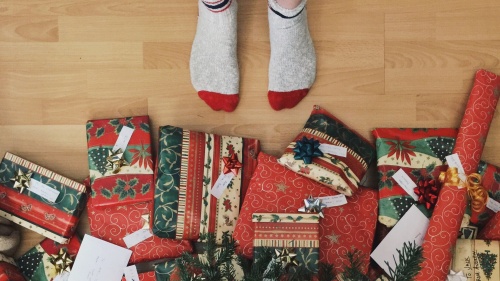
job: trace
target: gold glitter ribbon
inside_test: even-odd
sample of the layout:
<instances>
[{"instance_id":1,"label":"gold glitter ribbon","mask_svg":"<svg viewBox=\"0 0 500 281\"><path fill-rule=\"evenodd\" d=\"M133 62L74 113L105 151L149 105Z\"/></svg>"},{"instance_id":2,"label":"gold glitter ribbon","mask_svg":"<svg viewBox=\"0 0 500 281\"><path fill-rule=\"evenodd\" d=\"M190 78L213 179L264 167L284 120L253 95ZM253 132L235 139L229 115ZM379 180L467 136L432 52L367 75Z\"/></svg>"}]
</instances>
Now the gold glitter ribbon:
<instances>
[{"instance_id":1,"label":"gold glitter ribbon","mask_svg":"<svg viewBox=\"0 0 500 281\"><path fill-rule=\"evenodd\" d=\"M485 210L488 199L488 193L486 189L482 186L482 179L481 175L477 173L473 173L468 175L465 182L462 181L459 176L458 169L450 166L446 172L441 172L439 178L440 182L442 182L444 186L456 186L460 188L467 187L467 192L471 200L471 208L473 212L481 213Z\"/></svg>"}]
</instances>

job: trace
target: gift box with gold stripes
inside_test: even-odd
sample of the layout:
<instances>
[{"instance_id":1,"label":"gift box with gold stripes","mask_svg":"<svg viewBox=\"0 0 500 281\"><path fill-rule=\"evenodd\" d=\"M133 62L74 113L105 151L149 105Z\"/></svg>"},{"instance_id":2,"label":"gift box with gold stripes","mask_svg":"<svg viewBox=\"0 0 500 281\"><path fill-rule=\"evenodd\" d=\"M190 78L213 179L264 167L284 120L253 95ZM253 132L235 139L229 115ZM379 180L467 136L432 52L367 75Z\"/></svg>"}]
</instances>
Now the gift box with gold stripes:
<instances>
[{"instance_id":1,"label":"gift box with gold stripes","mask_svg":"<svg viewBox=\"0 0 500 281\"><path fill-rule=\"evenodd\" d=\"M221 242L222 233L227 231L232 233L239 214L241 196L244 196L249 182L257 163L257 155L260 150L259 140L196 132L172 126L164 126L160 128L155 188L155 205L153 227L153 231L158 237L197 240L201 233L214 232L217 236L217 241Z\"/></svg>"},{"instance_id":2,"label":"gift box with gold stripes","mask_svg":"<svg viewBox=\"0 0 500 281\"><path fill-rule=\"evenodd\" d=\"M22 158L7 152L0 165L0 215L14 222L60 243L66 243L69 238L73 236L82 211L85 207L86 199L85 187L84 185L62 176Z\"/></svg>"},{"instance_id":3,"label":"gift box with gold stripes","mask_svg":"<svg viewBox=\"0 0 500 281\"><path fill-rule=\"evenodd\" d=\"M254 224L254 238L253 242L254 252L254 257L258 257L260 252L265 248L275 249L279 252L285 250L296 255L296 260L299 266L303 267L312 272L317 272L319 256L319 214L297 213L254 213L251 220Z\"/></svg>"}]
</instances>

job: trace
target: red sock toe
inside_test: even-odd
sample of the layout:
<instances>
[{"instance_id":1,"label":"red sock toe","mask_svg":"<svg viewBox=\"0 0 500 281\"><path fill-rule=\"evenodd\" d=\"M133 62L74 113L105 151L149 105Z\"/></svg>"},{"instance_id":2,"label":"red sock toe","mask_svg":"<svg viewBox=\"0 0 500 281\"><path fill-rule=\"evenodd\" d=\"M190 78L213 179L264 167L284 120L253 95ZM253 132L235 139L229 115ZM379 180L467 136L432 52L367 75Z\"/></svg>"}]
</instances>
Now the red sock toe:
<instances>
[{"instance_id":1,"label":"red sock toe","mask_svg":"<svg viewBox=\"0 0 500 281\"><path fill-rule=\"evenodd\" d=\"M292 108L298 104L308 93L309 89L301 89L299 90L295 90L288 92L282 92L268 91L268 96L269 102L271 106L274 110L280 110L286 108Z\"/></svg>"},{"instance_id":2,"label":"red sock toe","mask_svg":"<svg viewBox=\"0 0 500 281\"><path fill-rule=\"evenodd\" d=\"M231 112L234 111L239 101L239 94L222 94L214 92L204 91L199 91L198 94L201 99L215 111L223 110L227 112Z\"/></svg>"}]
</instances>

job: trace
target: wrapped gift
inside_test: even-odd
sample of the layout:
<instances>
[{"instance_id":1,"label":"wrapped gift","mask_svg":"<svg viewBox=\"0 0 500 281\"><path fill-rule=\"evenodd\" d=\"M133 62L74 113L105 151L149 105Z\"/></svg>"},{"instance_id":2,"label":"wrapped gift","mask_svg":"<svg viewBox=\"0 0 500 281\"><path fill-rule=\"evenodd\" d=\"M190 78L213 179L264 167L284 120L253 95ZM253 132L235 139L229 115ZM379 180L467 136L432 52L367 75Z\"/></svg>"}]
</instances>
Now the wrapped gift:
<instances>
[{"instance_id":1,"label":"wrapped gift","mask_svg":"<svg viewBox=\"0 0 500 281\"><path fill-rule=\"evenodd\" d=\"M160 128L155 191L155 206L153 228L154 234L160 237L195 240L199 239L200 233L215 232L220 243L223 232L232 232L238 216L240 207L240 194L244 194L257 162L256 157L260 149L259 140L195 132L172 126L164 126Z\"/></svg>"},{"instance_id":2,"label":"wrapped gift","mask_svg":"<svg viewBox=\"0 0 500 281\"><path fill-rule=\"evenodd\" d=\"M14 222L60 243L65 243L74 233L82 211L85 207L86 199L85 186L37 165L29 161L7 152L0 165L0 215Z\"/></svg>"},{"instance_id":3,"label":"wrapped gift","mask_svg":"<svg viewBox=\"0 0 500 281\"><path fill-rule=\"evenodd\" d=\"M73 262L79 250L81 242L78 237L74 236L67 244L60 244L49 239L45 239L27 252L18 259L17 262L21 271L28 281L51 281L58 275L70 271Z\"/></svg>"},{"instance_id":4,"label":"wrapped gift","mask_svg":"<svg viewBox=\"0 0 500 281\"><path fill-rule=\"evenodd\" d=\"M467 281L496 280L500 279L500 241L478 240L458 239L455 247L453 251L453 258L451 264L451 269L455 272L462 272Z\"/></svg>"},{"instance_id":5,"label":"wrapped gift","mask_svg":"<svg viewBox=\"0 0 500 281\"><path fill-rule=\"evenodd\" d=\"M26 281L26 280L13 259L2 254L0 254L0 280L5 281Z\"/></svg>"},{"instance_id":6,"label":"wrapped gift","mask_svg":"<svg viewBox=\"0 0 500 281\"><path fill-rule=\"evenodd\" d=\"M390 227L394 226L397 222L408 210L411 206L417 204L418 208L428 217L430 217L438 197L441 185L438 180L439 174L447 168L445 157L451 154L455 141L457 130L445 128L440 129L392 128L377 128L372 132L376 140L377 156L377 163L379 179L379 221L383 224ZM411 181L411 185L406 181L400 181L398 177L402 173L406 174ZM413 190L416 186L418 195Z\"/></svg>"},{"instance_id":7,"label":"wrapped gift","mask_svg":"<svg viewBox=\"0 0 500 281\"><path fill-rule=\"evenodd\" d=\"M145 230L149 230L149 220L151 213L151 209L152 201L132 204L125 204L118 206L96 207L93 203L94 198L89 198L88 207L88 212L90 232L93 236L107 241L122 247L127 247L124 238L139 231ZM192 247L189 241L185 240L178 240L162 238L152 235L148 235L146 239L130 247L132 251L132 255L130 259L130 264L133 264L165 258L174 258L179 256L184 252L192 252Z\"/></svg>"},{"instance_id":8,"label":"wrapped gift","mask_svg":"<svg viewBox=\"0 0 500 281\"><path fill-rule=\"evenodd\" d=\"M314 198L336 196L337 200L345 196L317 182L302 176L286 168L278 163L276 158L261 152L258 158L258 165L252 179L240 213L233 236L237 241L239 246L238 251L248 258L252 258L254 249L253 242L255 235L255 228L253 220L253 213L288 213L293 214L297 213L299 208L305 207L305 201L310 195ZM346 199L347 203L336 207L323 208L324 218L320 218L319 229L319 261L331 264L339 274L348 262L346 254L357 249L363 254L361 260L364 272L367 272L377 219L378 196L376 191L366 188L360 188L356 194Z\"/></svg>"},{"instance_id":9,"label":"wrapped gift","mask_svg":"<svg viewBox=\"0 0 500 281\"><path fill-rule=\"evenodd\" d=\"M476 74L474 83L458 133L456 143L452 153L457 153L459 160L454 161L461 163L463 172L456 168L450 167L442 177L444 183L437 202L422 246L424 259L421 272L417 275L416 280L429 281L433 280L440 281L446 279L451 261L451 248L455 244L467 204L467 193L478 188L479 182L477 175L473 175L477 170L486 139L500 95L500 79L497 75L480 69ZM472 205L477 207L478 203L473 200ZM466 174L467 179L460 179Z\"/></svg>"},{"instance_id":10,"label":"wrapped gift","mask_svg":"<svg viewBox=\"0 0 500 281\"><path fill-rule=\"evenodd\" d=\"M156 281L171 281L178 280L180 279L175 269L176 268L176 264L175 260L169 260L162 263L158 264L155 265L155 269Z\"/></svg>"},{"instance_id":11,"label":"wrapped gift","mask_svg":"<svg viewBox=\"0 0 500 281\"><path fill-rule=\"evenodd\" d=\"M251 220L254 224L254 237L253 242L254 256L258 257L260 252L266 248L270 248L279 252L286 250L296 255L296 260L299 266L304 268L311 272L315 273L318 271L319 249L319 221L320 217L318 214L290 213L254 213Z\"/></svg>"},{"instance_id":12,"label":"wrapped gift","mask_svg":"<svg viewBox=\"0 0 500 281\"><path fill-rule=\"evenodd\" d=\"M368 167L375 159L375 150L372 144L363 137L348 127L328 112L318 106L314 106L313 110L303 129L295 138L286 149L283 155L277 162L292 170L348 196L352 196L356 191L360 182L364 176Z\"/></svg>"}]
</instances>

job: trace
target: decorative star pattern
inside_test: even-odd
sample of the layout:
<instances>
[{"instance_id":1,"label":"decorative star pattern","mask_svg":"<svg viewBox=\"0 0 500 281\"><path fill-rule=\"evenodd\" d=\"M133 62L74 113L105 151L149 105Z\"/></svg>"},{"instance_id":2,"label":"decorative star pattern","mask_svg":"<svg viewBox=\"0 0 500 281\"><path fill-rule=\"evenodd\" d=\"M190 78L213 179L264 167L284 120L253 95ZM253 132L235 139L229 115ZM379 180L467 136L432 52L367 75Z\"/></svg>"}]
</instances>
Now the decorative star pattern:
<instances>
[{"instance_id":1,"label":"decorative star pattern","mask_svg":"<svg viewBox=\"0 0 500 281\"><path fill-rule=\"evenodd\" d=\"M282 183L276 183L275 185L278 191L284 192L285 193L288 187L286 184Z\"/></svg>"}]
</instances>

